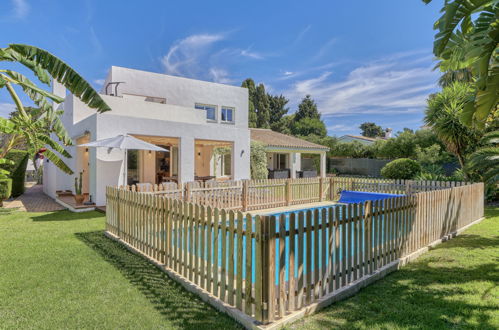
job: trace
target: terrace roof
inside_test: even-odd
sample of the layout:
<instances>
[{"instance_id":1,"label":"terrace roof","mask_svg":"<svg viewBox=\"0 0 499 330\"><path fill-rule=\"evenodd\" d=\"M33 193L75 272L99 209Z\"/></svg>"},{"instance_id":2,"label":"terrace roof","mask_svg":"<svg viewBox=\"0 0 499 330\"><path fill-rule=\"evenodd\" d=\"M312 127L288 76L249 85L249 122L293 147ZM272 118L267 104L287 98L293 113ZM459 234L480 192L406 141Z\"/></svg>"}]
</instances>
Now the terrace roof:
<instances>
[{"instance_id":1,"label":"terrace roof","mask_svg":"<svg viewBox=\"0 0 499 330\"><path fill-rule=\"evenodd\" d=\"M299 150L322 151L327 151L330 149L328 147L310 142L303 139L273 131L269 129L250 128L251 136L251 141L257 141L263 144L268 148L281 149Z\"/></svg>"}]
</instances>

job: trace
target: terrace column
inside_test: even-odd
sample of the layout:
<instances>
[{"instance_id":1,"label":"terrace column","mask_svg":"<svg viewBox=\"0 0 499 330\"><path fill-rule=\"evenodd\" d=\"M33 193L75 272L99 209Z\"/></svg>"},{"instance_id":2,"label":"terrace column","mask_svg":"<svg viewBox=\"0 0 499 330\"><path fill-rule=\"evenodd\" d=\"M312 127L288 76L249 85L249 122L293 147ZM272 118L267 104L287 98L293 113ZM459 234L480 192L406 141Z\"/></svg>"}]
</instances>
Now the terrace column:
<instances>
[{"instance_id":1,"label":"terrace column","mask_svg":"<svg viewBox=\"0 0 499 330\"><path fill-rule=\"evenodd\" d=\"M184 136L180 138L179 147L179 160L178 169L180 182L183 183L194 181L195 157L195 145L193 137Z\"/></svg>"},{"instance_id":2,"label":"terrace column","mask_svg":"<svg viewBox=\"0 0 499 330\"><path fill-rule=\"evenodd\" d=\"M296 171L300 171L301 169L301 153L294 153L294 152L289 154L290 170L290 177L294 179L295 177L296 179Z\"/></svg>"},{"instance_id":3,"label":"terrace column","mask_svg":"<svg viewBox=\"0 0 499 330\"><path fill-rule=\"evenodd\" d=\"M324 152L320 154L320 177L325 178L326 176L326 152Z\"/></svg>"}]
</instances>

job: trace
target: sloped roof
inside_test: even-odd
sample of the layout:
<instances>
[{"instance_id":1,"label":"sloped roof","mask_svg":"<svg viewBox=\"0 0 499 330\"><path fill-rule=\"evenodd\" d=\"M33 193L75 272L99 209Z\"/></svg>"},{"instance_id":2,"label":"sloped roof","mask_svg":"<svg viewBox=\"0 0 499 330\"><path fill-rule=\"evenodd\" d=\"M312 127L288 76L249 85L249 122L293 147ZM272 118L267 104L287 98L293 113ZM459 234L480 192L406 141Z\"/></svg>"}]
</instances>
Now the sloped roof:
<instances>
[{"instance_id":1,"label":"sloped roof","mask_svg":"<svg viewBox=\"0 0 499 330\"><path fill-rule=\"evenodd\" d=\"M351 138L364 140L369 141L373 141L373 142L379 139L380 138L374 138L362 136L349 135L345 135L341 137L340 136L340 140L342 137L349 137Z\"/></svg>"},{"instance_id":2,"label":"sloped roof","mask_svg":"<svg viewBox=\"0 0 499 330\"><path fill-rule=\"evenodd\" d=\"M283 148L304 149L317 149L326 151L330 149L328 147L317 144L295 137L284 134L267 129L250 128L251 136L251 140L256 141L263 143L267 147Z\"/></svg>"}]
</instances>

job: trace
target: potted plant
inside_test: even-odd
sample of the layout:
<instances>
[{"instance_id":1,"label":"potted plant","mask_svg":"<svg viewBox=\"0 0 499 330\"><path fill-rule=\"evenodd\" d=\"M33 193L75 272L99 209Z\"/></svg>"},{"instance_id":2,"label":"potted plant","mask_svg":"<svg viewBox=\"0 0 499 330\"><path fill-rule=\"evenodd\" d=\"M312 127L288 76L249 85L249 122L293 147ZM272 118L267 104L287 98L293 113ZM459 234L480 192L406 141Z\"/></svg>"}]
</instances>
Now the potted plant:
<instances>
[{"instance_id":1,"label":"potted plant","mask_svg":"<svg viewBox=\"0 0 499 330\"><path fill-rule=\"evenodd\" d=\"M84 196L82 193L82 177L83 173L81 171L79 174L79 180L76 176L75 179L75 183L74 185L75 189L75 193L74 198L77 205L81 205L82 204L84 200Z\"/></svg>"}]
</instances>

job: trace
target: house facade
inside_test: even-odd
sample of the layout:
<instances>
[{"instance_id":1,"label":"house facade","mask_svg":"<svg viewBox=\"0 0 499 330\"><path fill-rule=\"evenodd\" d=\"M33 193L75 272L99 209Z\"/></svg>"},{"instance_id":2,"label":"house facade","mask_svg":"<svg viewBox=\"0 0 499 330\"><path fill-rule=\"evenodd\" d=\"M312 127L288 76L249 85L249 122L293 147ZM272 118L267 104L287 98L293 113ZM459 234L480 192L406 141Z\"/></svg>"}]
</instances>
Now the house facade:
<instances>
[{"instance_id":1,"label":"house facade","mask_svg":"<svg viewBox=\"0 0 499 330\"><path fill-rule=\"evenodd\" d=\"M76 145L67 148L73 157L66 161L76 175L66 175L48 160L44 161L44 193L56 199L56 191L74 189L74 176L83 173L83 193L88 194L97 205L105 205L105 187L146 182L154 184L170 181L183 182L216 178L238 180L250 178L250 132L248 128L248 91L244 88L113 66L106 77L101 93L104 100L113 110L99 115L71 94L67 95L64 87L56 83L53 88L54 93L66 99L59 107L63 110L62 121ZM120 134L127 134L164 148L168 152L129 150L126 162L124 150L77 147L79 145L101 139L114 137Z\"/></svg>"},{"instance_id":2,"label":"house facade","mask_svg":"<svg viewBox=\"0 0 499 330\"><path fill-rule=\"evenodd\" d=\"M273 131L269 129L251 128L251 140L258 142L264 145L267 153L267 166L269 173L269 178L281 179L282 178L299 178L314 177L318 176L322 177L326 177L326 154L329 148L292 136Z\"/></svg>"}]
</instances>

